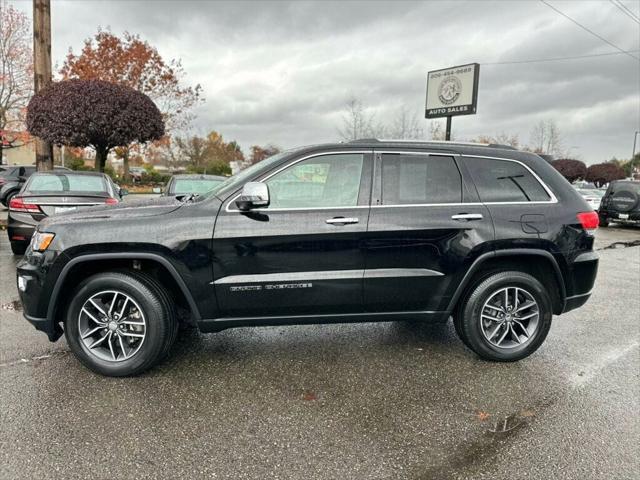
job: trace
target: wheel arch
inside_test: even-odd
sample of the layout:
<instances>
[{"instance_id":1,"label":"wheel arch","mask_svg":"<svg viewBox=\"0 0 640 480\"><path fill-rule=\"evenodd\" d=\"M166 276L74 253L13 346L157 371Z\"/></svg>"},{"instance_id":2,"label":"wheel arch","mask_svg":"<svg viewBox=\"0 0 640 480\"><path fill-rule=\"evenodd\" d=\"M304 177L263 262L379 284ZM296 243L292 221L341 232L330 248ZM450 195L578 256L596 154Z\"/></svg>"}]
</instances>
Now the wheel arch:
<instances>
[{"instance_id":1,"label":"wheel arch","mask_svg":"<svg viewBox=\"0 0 640 480\"><path fill-rule=\"evenodd\" d=\"M64 266L53 287L47 311L47 319L54 324L60 323L62 311L59 307L71 293L71 288L65 288L80 276L85 277L92 274L107 271L111 271L126 268L136 270L133 266L136 260L143 262L148 266L153 266L162 275L157 279L171 292L179 296L178 301L183 301L196 322L201 319L198 307L186 284L174 265L166 258L158 254L150 253L132 252L130 253L108 253L86 254L72 259Z\"/></svg>"},{"instance_id":2,"label":"wheel arch","mask_svg":"<svg viewBox=\"0 0 640 480\"><path fill-rule=\"evenodd\" d=\"M566 289L562 272L557 260L551 253L545 250L533 249L504 249L485 253L477 258L466 273L456 289L449 303L447 311L452 312L457 308L459 302L465 295L477 279L492 272L508 269L516 269L532 275L544 284L553 281L557 288L549 288L554 314L559 315L563 311L566 300Z\"/></svg>"}]
</instances>

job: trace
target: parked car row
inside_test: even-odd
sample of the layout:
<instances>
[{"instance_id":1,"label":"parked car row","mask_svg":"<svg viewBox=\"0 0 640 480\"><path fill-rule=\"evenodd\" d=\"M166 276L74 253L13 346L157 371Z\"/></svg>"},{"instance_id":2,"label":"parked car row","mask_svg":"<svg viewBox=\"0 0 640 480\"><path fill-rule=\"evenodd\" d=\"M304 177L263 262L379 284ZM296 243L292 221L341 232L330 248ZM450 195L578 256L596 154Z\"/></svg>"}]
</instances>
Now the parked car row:
<instances>
[{"instance_id":1,"label":"parked car row","mask_svg":"<svg viewBox=\"0 0 640 480\"><path fill-rule=\"evenodd\" d=\"M593 185L585 184L573 185L577 192L581 194L588 204L599 214L600 226L604 227L608 226L611 222L619 223L640 225L640 182L629 180L617 180L609 183L607 189L601 189L597 188Z\"/></svg>"},{"instance_id":2,"label":"parked car row","mask_svg":"<svg viewBox=\"0 0 640 480\"><path fill-rule=\"evenodd\" d=\"M24 254L38 223L47 217L100 205L114 205L120 202L123 196L128 194L127 190L120 188L108 175L101 173L72 171L63 167L57 167L51 172L36 172L33 166L2 167L0 182L0 201L9 208L7 231L12 251L16 255ZM210 175L174 175L167 184L163 196L178 197L188 195L203 195L226 180L226 177Z\"/></svg>"}]
</instances>

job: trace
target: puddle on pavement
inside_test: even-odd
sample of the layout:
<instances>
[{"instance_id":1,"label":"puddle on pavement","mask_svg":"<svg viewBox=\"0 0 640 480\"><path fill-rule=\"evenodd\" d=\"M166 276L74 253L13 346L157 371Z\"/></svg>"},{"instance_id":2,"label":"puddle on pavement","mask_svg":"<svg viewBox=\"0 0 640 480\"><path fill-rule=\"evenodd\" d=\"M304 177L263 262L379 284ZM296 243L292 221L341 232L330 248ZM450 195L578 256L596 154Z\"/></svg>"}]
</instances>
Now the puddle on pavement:
<instances>
[{"instance_id":1,"label":"puddle on pavement","mask_svg":"<svg viewBox=\"0 0 640 480\"><path fill-rule=\"evenodd\" d=\"M615 242L611 244L600 248L596 250L616 249L640 246L640 240L634 240L632 241L623 241Z\"/></svg>"},{"instance_id":2,"label":"puddle on pavement","mask_svg":"<svg viewBox=\"0 0 640 480\"><path fill-rule=\"evenodd\" d=\"M5 303L0 304L0 308L1 310L12 311L22 311L22 306L19 300L13 300L13 301Z\"/></svg>"}]
</instances>

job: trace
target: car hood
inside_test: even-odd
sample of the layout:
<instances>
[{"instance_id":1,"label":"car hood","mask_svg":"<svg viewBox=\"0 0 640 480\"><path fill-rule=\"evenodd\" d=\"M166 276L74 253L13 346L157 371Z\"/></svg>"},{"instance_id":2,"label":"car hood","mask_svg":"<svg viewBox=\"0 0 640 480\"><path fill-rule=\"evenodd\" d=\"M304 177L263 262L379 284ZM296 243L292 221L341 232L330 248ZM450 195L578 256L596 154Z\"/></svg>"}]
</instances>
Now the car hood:
<instances>
[{"instance_id":1,"label":"car hood","mask_svg":"<svg viewBox=\"0 0 640 480\"><path fill-rule=\"evenodd\" d=\"M147 200L135 200L124 203L122 202L116 205L109 205L86 208L74 212L62 213L46 219L42 221L40 225L44 228L48 226L59 224L67 224L79 222L111 220L134 220L137 218L157 216L168 214L182 207L185 203L174 198L160 197Z\"/></svg>"}]
</instances>

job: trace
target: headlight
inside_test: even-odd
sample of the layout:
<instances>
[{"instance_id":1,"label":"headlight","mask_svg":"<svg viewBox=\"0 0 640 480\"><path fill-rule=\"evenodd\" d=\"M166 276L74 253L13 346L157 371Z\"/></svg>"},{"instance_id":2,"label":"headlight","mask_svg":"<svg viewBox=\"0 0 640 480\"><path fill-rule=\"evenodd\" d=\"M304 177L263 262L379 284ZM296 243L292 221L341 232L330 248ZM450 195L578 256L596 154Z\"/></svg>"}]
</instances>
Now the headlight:
<instances>
[{"instance_id":1,"label":"headlight","mask_svg":"<svg viewBox=\"0 0 640 480\"><path fill-rule=\"evenodd\" d=\"M42 252L48 248L52 241L55 235L53 233L49 233L36 231L33 235L31 241L31 248L33 251Z\"/></svg>"}]
</instances>

